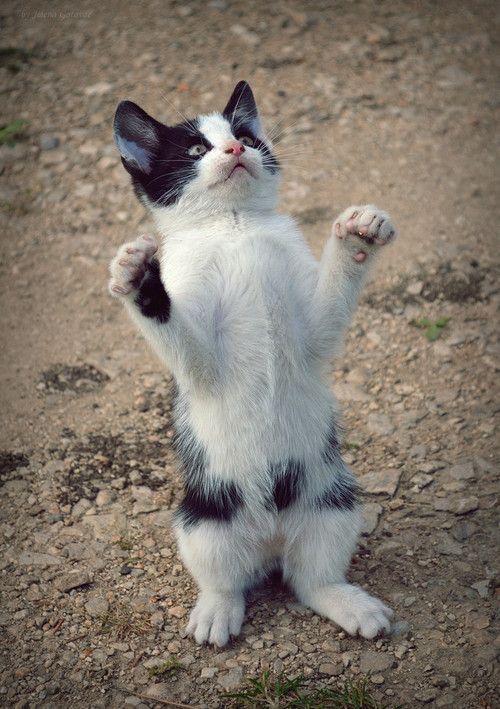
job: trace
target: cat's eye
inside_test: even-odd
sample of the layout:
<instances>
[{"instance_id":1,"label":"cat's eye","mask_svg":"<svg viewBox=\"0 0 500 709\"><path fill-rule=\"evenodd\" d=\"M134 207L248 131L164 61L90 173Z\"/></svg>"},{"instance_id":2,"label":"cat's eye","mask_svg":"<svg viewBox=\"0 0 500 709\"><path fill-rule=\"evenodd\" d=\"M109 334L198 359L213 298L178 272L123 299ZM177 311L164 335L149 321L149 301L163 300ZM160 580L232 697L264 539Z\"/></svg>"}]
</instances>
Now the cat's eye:
<instances>
[{"instance_id":1,"label":"cat's eye","mask_svg":"<svg viewBox=\"0 0 500 709\"><path fill-rule=\"evenodd\" d=\"M243 136L239 138L238 137L239 142L246 146L251 147L255 146L255 140L249 136Z\"/></svg>"},{"instance_id":2,"label":"cat's eye","mask_svg":"<svg viewBox=\"0 0 500 709\"><path fill-rule=\"evenodd\" d=\"M188 150L188 154L193 157L200 157L204 155L208 150L206 146L203 144L198 144L191 146Z\"/></svg>"}]
</instances>

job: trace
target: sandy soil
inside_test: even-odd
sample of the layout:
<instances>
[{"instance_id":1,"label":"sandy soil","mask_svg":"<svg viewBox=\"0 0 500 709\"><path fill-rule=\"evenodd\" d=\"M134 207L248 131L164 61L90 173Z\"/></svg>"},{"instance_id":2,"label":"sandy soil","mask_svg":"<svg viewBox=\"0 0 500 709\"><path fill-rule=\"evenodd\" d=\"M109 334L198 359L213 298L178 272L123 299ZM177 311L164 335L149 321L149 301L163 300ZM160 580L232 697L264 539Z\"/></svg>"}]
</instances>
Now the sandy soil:
<instances>
[{"instance_id":1,"label":"sandy soil","mask_svg":"<svg viewBox=\"0 0 500 709\"><path fill-rule=\"evenodd\" d=\"M495 705L495 592L498 577L494 531L498 451L498 205L495 124L498 113L498 19L493 2L243 2L223 0L209 2L19 3L5 1L2 7L0 126L21 118L29 124L15 146L0 146L2 253L0 272L2 353L0 457L3 500L0 525L3 641L0 695L3 707L88 707L155 706L155 697L206 707L227 706L223 693L267 668L333 683L369 672L375 696L388 705L468 708ZM170 529L171 514L182 494L171 445L170 380L106 290L107 266L118 245L151 227L134 196L112 143L111 124L117 101L129 97L163 120L176 122L176 108L189 115L223 106L237 80L250 80L268 127L282 126L284 159L283 210L295 214L317 254L337 213L348 204L372 201L390 212L401 233L366 290L331 381L345 412L345 454L367 491L367 526L350 576L396 608L395 634L372 643L352 638L298 605L284 587L269 584L252 595L242 636L224 651L198 647L181 632L196 591L178 558ZM450 319L435 342L410 321ZM173 655L180 664L169 670L163 663Z\"/></svg>"}]
</instances>

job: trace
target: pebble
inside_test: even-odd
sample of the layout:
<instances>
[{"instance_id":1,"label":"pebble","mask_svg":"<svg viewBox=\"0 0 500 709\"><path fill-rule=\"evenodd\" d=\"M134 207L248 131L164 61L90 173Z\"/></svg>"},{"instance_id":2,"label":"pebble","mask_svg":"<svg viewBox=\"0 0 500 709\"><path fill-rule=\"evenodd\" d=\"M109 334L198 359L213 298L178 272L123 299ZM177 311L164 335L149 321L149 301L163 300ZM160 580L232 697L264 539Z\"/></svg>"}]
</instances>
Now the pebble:
<instances>
[{"instance_id":1,"label":"pebble","mask_svg":"<svg viewBox=\"0 0 500 709\"><path fill-rule=\"evenodd\" d=\"M474 496L469 496L471 497L462 498L457 501L453 506L453 512L457 515L462 515L477 510L479 506L479 499Z\"/></svg>"},{"instance_id":2,"label":"pebble","mask_svg":"<svg viewBox=\"0 0 500 709\"><path fill-rule=\"evenodd\" d=\"M368 415L367 422L367 426L370 433L383 436L391 435L395 431L395 427L392 421L387 415L378 413L372 413Z\"/></svg>"},{"instance_id":3,"label":"pebble","mask_svg":"<svg viewBox=\"0 0 500 709\"><path fill-rule=\"evenodd\" d=\"M377 503L365 503L363 507L363 525L361 530L363 534L369 534L373 533L376 529L378 525L379 519L383 511L383 509L381 505Z\"/></svg>"},{"instance_id":4,"label":"pebble","mask_svg":"<svg viewBox=\"0 0 500 709\"><path fill-rule=\"evenodd\" d=\"M109 609L109 604L107 600L103 598L96 597L96 598L89 599L85 605L85 609L88 615L95 618L99 617L107 613Z\"/></svg>"},{"instance_id":5,"label":"pebble","mask_svg":"<svg viewBox=\"0 0 500 709\"><path fill-rule=\"evenodd\" d=\"M360 668L363 673L378 673L389 669L393 666L394 660L391 654L378 652L371 650L361 652L360 663Z\"/></svg>"},{"instance_id":6,"label":"pebble","mask_svg":"<svg viewBox=\"0 0 500 709\"><path fill-rule=\"evenodd\" d=\"M425 704L432 702L438 695L438 691L433 688L426 688L414 694L414 698L418 701Z\"/></svg>"},{"instance_id":7,"label":"pebble","mask_svg":"<svg viewBox=\"0 0 500 709\"><path fill-rule=\"evenodd\" d=\"M386 469L388 470L374 471L360 477L360 482L365 491L372 494L386 494L393 496L397 489L402 473L402 469Z\"/></svg>"},{"instance_id":8,"label":"pebble","mask_svg":"<svg viewBox=\"0 0 500 709\"><path fill-rule=\"evenodd\" d=\"M184 617L187 613L187 609L181 606L175 606L168 609L168 611L169 615L179 619Z\"/></svg>"},{"instance_id":9,"label":"pebble","mask_svg":"<svg viewBox=\"0 0 500 709\"><path fill-rule=\"evenodd\" d=\"M332 664L334 663L322 663L319 667L319 672L326 675L333 676L337 676L342 674L344 668L341 663Z\"/></svg>"},{"instance_id":10,"label":"pebble","mask_svg":"<svg viewBox=\"0 0 500 709\"><path fill-rule=\"evenodd\" d=\"M48 151L52 150L60 146L60 140L57 136L49 134L43 134L40 138L39 145L41 150Z\"/></svg>"},{"instance_id":11,"label":"pebble","mask_svg":"<svg viewBox=\"0 0 500 709\"><path fill-rule=\"evenodd\" d=\"M217 682L223 689L227 691L231 691L237 688L241 683L243 676L243 667L235 667L225 673L217 677Z\"/></svg>"},{"instance_id":12,"label":"pebble","mask_svg":"<svg viewBox=\"0 0 500 709\"><path fill-rule=\"evenodd\" d=\"M219 672L219 668L215 667L203 667L200 675L202 678L213 679L218 672Z\"/></svg>"},{"instance_id":13,"label":"pebble","mask_svg":"<svg viewBox=\"0 0 500 709\"><path fill-rule=\"evenodd\" d=\"M90 584L93 582L94 578L93 574L87 570L75 570L56 578L55 585L61 592L66 592L84 585Z\"/></svg>"}]
</instances>

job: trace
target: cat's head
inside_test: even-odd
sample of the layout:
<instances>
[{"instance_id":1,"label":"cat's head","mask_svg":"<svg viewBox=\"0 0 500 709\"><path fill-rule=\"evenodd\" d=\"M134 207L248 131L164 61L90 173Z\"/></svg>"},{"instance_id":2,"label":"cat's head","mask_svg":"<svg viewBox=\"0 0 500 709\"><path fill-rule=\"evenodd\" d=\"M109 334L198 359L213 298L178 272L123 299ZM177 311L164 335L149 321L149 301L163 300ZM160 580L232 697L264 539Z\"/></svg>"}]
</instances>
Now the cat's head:
<instances>
[{"instance_id":1,"label":"cat's head","mask_svg":"<svg viewBox=\"0 0 500 709\"><path fill-rule=\"evenodd\" d=\"M115 114L114 135L125 169L130 173L136 194L143 203L153 210L169 210L177 206L190 211L224 211L244 208L263 209L274 207L277 199L279 165L271 151L271 145L263 131L252 90L245 81L239 81L223 111L200 116L173 126L166 126L151 117L137 105L128 101L120 103Z\"/></svg>"}]
</instances>

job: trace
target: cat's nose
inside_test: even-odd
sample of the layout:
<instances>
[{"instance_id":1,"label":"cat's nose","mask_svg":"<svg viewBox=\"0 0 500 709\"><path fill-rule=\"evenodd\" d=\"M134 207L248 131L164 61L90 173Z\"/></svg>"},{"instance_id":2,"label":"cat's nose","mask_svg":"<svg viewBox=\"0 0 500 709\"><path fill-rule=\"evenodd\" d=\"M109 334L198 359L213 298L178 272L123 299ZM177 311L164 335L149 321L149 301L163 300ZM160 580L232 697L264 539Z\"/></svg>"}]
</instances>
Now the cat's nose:
<instances>
[{"instance_id":1,"label":"cat's nose","mask_svg":"<svg viewBox=\"0 0 500 709\"><path fill-rule=\"evenodd\" d=\"M231 140L226 143L223 147L224 152L228 154L233 154L236 156L238 156L245 152L245 146L237 140Z\"/></svg>"}]
</instances>

